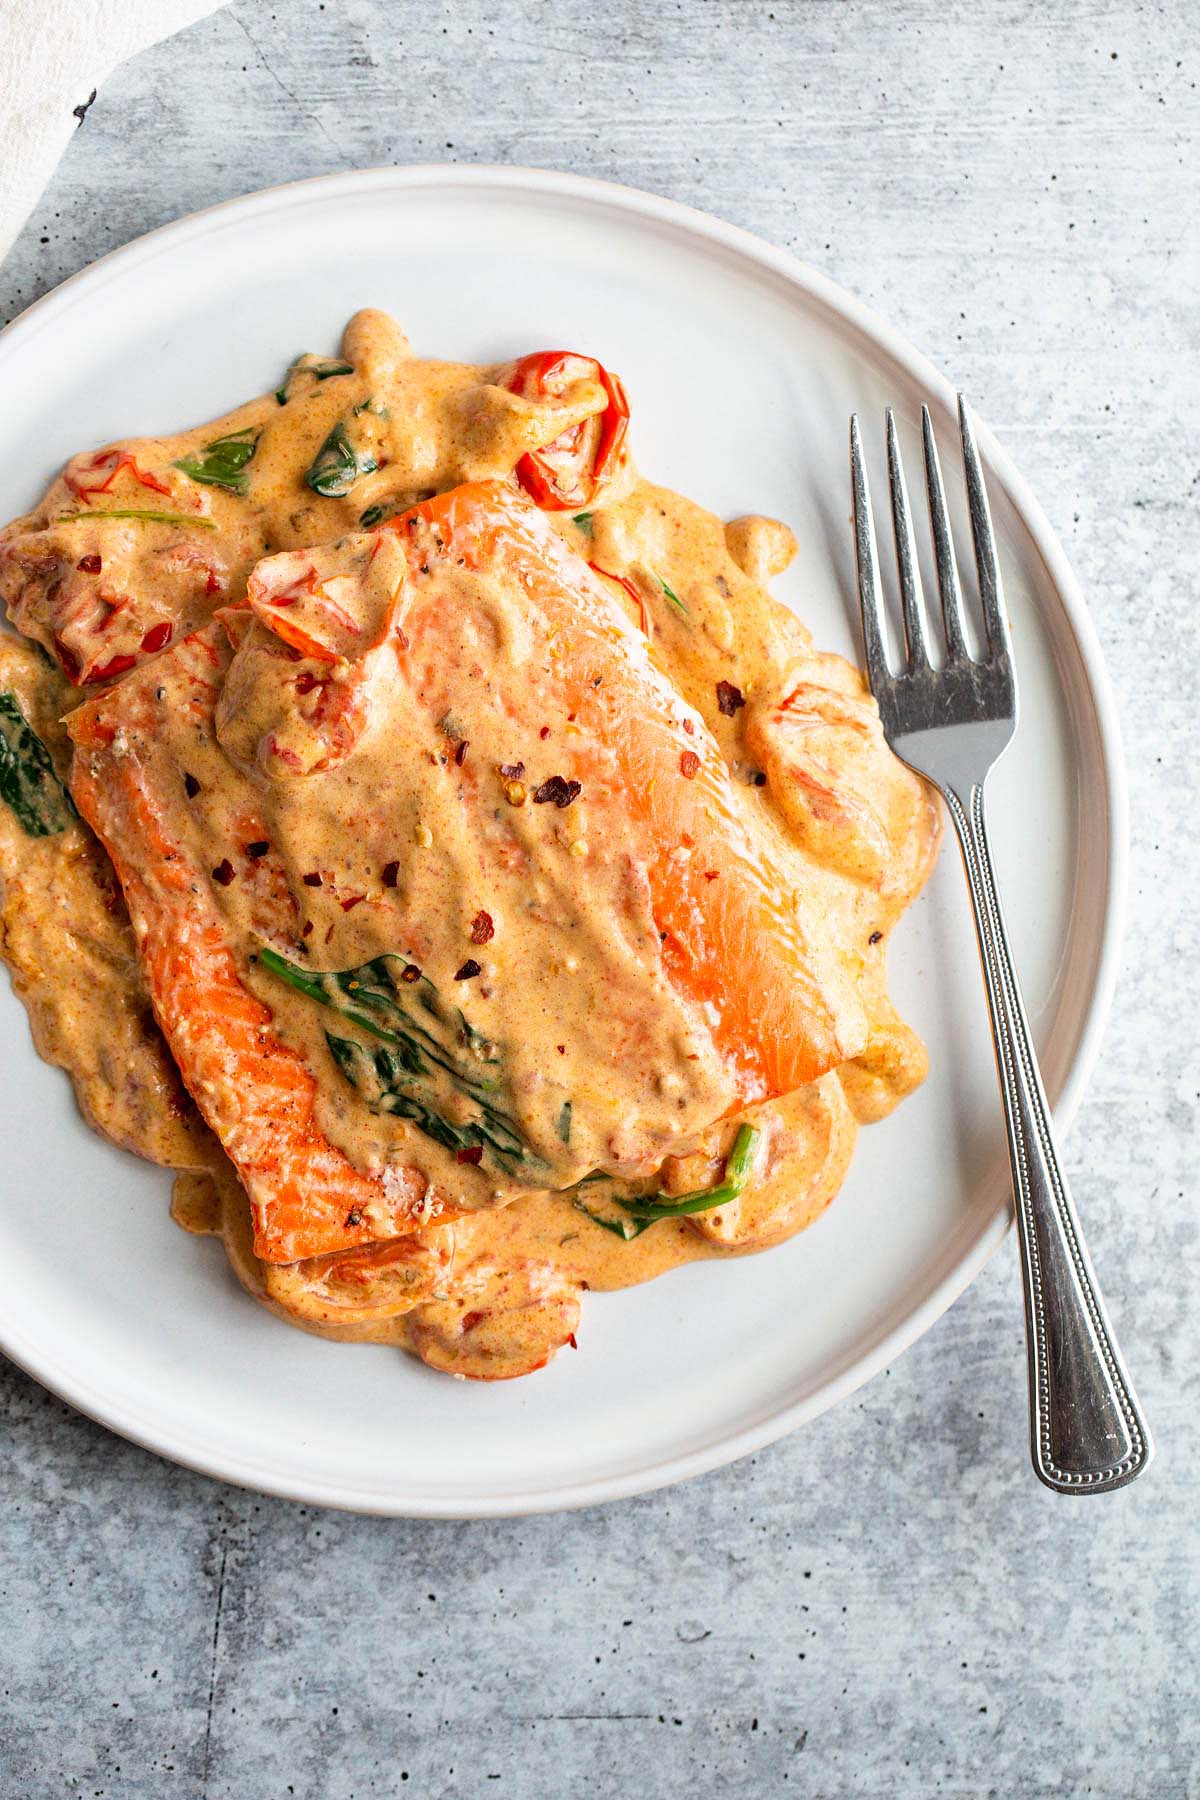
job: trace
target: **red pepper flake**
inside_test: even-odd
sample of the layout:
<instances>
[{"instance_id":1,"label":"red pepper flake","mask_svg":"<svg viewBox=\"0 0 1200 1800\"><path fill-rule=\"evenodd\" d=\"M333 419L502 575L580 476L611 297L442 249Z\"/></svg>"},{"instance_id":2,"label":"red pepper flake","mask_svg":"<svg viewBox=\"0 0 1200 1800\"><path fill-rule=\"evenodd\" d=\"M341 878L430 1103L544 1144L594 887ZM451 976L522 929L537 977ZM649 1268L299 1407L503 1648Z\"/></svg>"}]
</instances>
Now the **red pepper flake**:
<instances>
[{"instance_id":1,"label":"red pepper flake","mask_svg":"<svg viewBox=\"0 0 1200 1800\"><path fill-rule=\"evenodd\" d=\"M557 774L551 776L535 790L533 797L536 804L554 803L560 810L572 804L581 792L581 783L576 780L569 780Z\"/></svg>"},{"instance_id":2,"label":"red pepper flake","mask_svg":"<svg viewBox=\"0 0 1200 1800\"><path fill-rule=\"evenodd\" d=\"M566 1054L566 1046L562 1044L556 1045L556 1047L559 1054Z\"/></svg>"},{"instance_id":3,"label":"red pepper flake","mask_svg":"<svg viewBox=\"0 0 1200 1800\"><path fill-rule=\"evenodd\" d=\"M346 1229L353 1229L361 1226L365 1220L360 1208L354 1207L348 1214L345 1220L344 1225Z\"/></svg>"},{"instance_id":4,"label":"red pepper flake","mask_svg":"<svg viewBox=\"0 0 1200 1800\"><path fill-rule=\"evenodd\" d=\"M302 879L303 883L308 886L314 888L318 888L322 886L322 878L319 872L313 871L303 874Z\"/></svg>"},{"instance_id":5,"label":"red pepper flake","mask_svg":"<svg viewBox=\"0 0 1200 1800\"><path fill-rule=\"evenodd\" d=\"M303 695L309 694L320 684L319 678L310 672L305 671L296 676L295 685L297 692Z\"/></svg>"},{"instance_id":6,"label":"red pepper flake","mask_svg":"<svg viewBox=\"0 0 1200 1800\"><path fill-rule=\"evenodd\" d=\"M745 698L740 689L727 681L723 680L716 683L717 702L720 713L727 717L734 717L739 709L746 705Z\"/></svg>"},{"instance_id":7,"label":"red pepper flake","mask_svg":"<svg viewBox=\"0 0 1200 1800\"><path fill-rule=\"evenodd\" d=\"M212 878L222 886L231 885L235 877L235 870L227 857L212 870Z\"/></svg>"},{"instance_id":8,"label":"red pepper flake","mask_svg":"<svg viewBox=\"0 0 1200 1800\"><path fill-rule=\"evenodd\" d=\"M342 910L348 913L365 900L366 896L359 894L350 897L340 902Z\"/></svg>"},{"instance_id":9,"label":"red pepper flake","mask_svg":"<svg viewBox=\"0 0 1200 1800\"><path fill-rule=\"evenodd\" d=\"M550 734L550 728L547 724L539 729L539 735L540 739L544 740L548 738Z\"/></svg>"},{"instance_id":10,"label":"red pepper flake","mask_svg":"<svg viewBox=\"0 0 1200 1800\"><path fill-rule=\"evenodd\" d=\"M473 979L482 973L482 967L480 963L471 957L465 961L456 972L454 979L459 980Z\"/></svg>"},{"instance_id":11,"label":"red pepper flake","mask_svg":"<svg viewBox=\"0 0 1200 1800\"><path fill-rule=\"evenodd\" d=\"M700 758L694 751L686 750L680 755L680 770L683 776L689 780L694 778L700 767Z\"/></svg>"},{"instance_id":12,"label":"red pepper flake","mask_svg":"<svg viewBox=\"0 0 1200 1800\"><path fill-rule=\"evenodd\" d=\"M84 556L77 562L76 567L78 571L91 575L100 574L102 567L102 561L99 554L92 553Z\"/></svg>"},{"instance_id":13,"label":"red pepper flake","mask_svg":"<svg viewBox=\"0 0 1200 1800\"><path fill-rule=\"evenodd\" d=\"M381 875L384 887L393 889L397 886L399 867L399 861L391 861L385 865Z\"/></svg>"},{"instance_id":14,"label":"red pepper flake","mask_svg":"<svg viewBox=\"0 0 1200 1800\"><path fill-rule=\"evenodd\" d=\"M567 1341L572 1349L577 1350L578 1346L576 1338L574 1333L570 1333L568 1337Z\"/></svg>"},{"instance_id":15,"label":"red pepper flake","mask_svg":"<svg viewBox=\"0 0 1200 1800\"><path fill-rule=\"evenodd\" d=\"M333 934L334 929L333 925L330 925L327 930L324 937L323 943L328 944Z\"/></svg>"},{"instance_id":16,"label":"red pepper flake","mask_svg":"<svg viewBox=\"0 0 1200 1800\"><path fill-rule=\"evenodd\" d=\"M458 1150L456 1154L456 1161L461 1164L477 1166L482 1161L482 1146L475 1145Z\"/></svg>"},{"instance_id":17,"label":"red pepper flake","mask_svg":"<svg viewBox=\"0 0 1200 1800\"><path fill-rule=\"evenodd\" d=\"M184 782L185 792L188 798L193 798L201 791L199 782L192 774L184 772Z\"/></svg>"},{"instance_id":18,"label":"red pepper flake","mask_svg":"<svg viewBox=\"0 0 1200 1800\"><path fill-rule=\"evenodd\" d=\"M519 780L525 775L526 767L523 761L518 761L513 763L499 766L499 775L506 780Z\"/></svg>"},{"instance_id":19,"label":"red pepper flake","mask_svg":"<svg viewBox=\"0 0 1200 1800\"><path fill-rule=\"evenodd\" d=\"M268 853L270 845L268 840L256 840L246 846L246 855L253 860L258 860Z\"/></svg>"},{"instance_id":20,"label":"red pepper flake","mask_svg":"<svg viewBox=\"0 0 1200 1800\"><path fill-rule=\"evenodd\" d=\"M162 650L171 640L173 629L171 621L162 621L149 629L142 638L140 648L143 653L152 654Z\"/></svg>"},{"instance_id":21,"label":"red pepper flake","mask_svg":"<svg viewBox=\"0 0 1200 1800\"><path fill-rule=\"evenodd\" d=\"M688 718L684 718L682 721L683 730L689 735L694 735L694 722Z\"/></svg>"},{"instance_id":22,"label":"red pepper flake","mask_svg":"<svg viewBox=\"0 0 1200 1800\"><path fill-rule=\"evenodd\" d=\"M206 576L205 593L210 596L222 591L221 582L214 570L209 569Z\"/></svg>"},{"instance_id":23,"label":"red pepper flake","mask_svg":"<svg viewBox=\"0 0 1200 1800\"><path fill-rule=\"evenodd\" d=\"M708 882L718 878L719 875L719 871L704 871L704 877Z\"/></svg>"},{"instance_id":24,"label":"red pepper flake","mask_svg":"<svg viewBox=\"0 0 1200 1800\"><path fill-rule=\"evenodd\" d=\"M401 972L400 979L408 984L412 984L421 979L421 970L417 965L409 963L405 967Z\"/></svg>"},{"instance_id":25,"label":"red pepper flake","mask_svg":"<svg viewBox=\"0 0 1200 1800\"><path fill-rule=\"evenodd\" d=\"M883 935L880 930L875 930L870 935L868 940L870 945L875 945L881 941Z\"/></svg>"},{"instance_id":26,"label":"red pepper flake","mask_svg":"<svg viewBox=\"0 0 1200 1800\"><path fill-rule=\"evenodd\" d=\"M479 910L472 920L470 932L472 942L478 945L482 945L488 942L494 937L495 931L494 923L490 914L483 910Z\"/></svg>"},{"instance_id":27,"label":"red pepper flake","mask_svg":"<svg viewBox=\"0 0 1200 1800\"><path fill-rule=\"evenodd\" d=\"M454 761L457 766L461 767L465 761L468 748L468 740L462 740L457 743L454 753Z\"/></svg>"},{"instance_id":28,"label":"red pepper flake","mask_svg":"<svg viewBox=\"0 0 1200 1800\"><path fill-rule=\"evenodd\" d=\"M305 923L302 929L301 936L306 939L313 932L313 925L311 921Z\"/></svg>"}]
</instances>

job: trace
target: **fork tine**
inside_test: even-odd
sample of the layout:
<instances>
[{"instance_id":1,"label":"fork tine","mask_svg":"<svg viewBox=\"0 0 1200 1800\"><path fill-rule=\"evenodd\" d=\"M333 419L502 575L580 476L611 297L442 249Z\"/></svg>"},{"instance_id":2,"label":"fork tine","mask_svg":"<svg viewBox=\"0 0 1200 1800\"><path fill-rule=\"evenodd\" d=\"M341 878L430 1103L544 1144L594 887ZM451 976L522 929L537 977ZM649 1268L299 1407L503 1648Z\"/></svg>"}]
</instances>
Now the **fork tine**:
<instances>
[{"instance_id":1,"label":"fork tine","mask_svg":"<svg viewBox=\"0 0 1200 1800\"><path fill-rule=\"evenodd\" d=\"M983 473L964 398L959 393L958 404L966 483L979 587L991 654L997 658L1011 657L1011 647L995 541Z\"/></svg>"},{"instance_id":2,"label":"fork tine","mask_svg":"<svg viewBox=\"0 0 1200 1800\"><path fill-rule=\"evenodd\" d=\"M952 538L938 455L928 408L923 405L922 416L927 488L939 591L944 622L948 658L950 662L966 660L966 651L962 598L954 554Z\"/></svg>"},{"instance_id":3,"label":"fork tine","mask_svg":"<svg viewBox=\"0 0 1200 1800\"><path fill-rule=\"evenodd\" d=\"M905 632L910 666L916 667L930 662L920 605L921 592L906 484L892 409L886 411L887 451L896 555L900 584Z\"/></svg>"},{"instance_id":4,"label":"fork tine","mask_svg":"<svg viewBox=\"0 0 1200 1800\"><path fill-rule=\"evenodd\" d=\"M871 504L862 450L858 416L851 416L850 436L855 550L864 645L870 687L877 696L890 677L883 635L882 610L879 569Z\"/></svg>"}]
</instances>

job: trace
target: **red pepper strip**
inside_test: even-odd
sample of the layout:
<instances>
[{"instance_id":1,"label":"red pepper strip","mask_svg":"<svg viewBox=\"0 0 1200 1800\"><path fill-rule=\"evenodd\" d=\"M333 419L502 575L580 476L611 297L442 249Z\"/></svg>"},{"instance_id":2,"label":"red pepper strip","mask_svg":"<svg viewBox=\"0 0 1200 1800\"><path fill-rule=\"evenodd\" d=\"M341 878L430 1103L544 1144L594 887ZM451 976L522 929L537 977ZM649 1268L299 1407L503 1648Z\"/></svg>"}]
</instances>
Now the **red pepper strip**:
<instances>
[{"instance_id":1,"label":"red pepper strip","mask_svg":"<svg viewBox=\"0 0 1200 1800\"><path fill-rule=\"evenodd\" d=\"M270 629L287 645L300 655L330 666L339 661L336 653L286 618L271 618Z\"/></svg>"},{"instance_id":2,"label":"red pepper strip","mask_svg":"<svg viewBox=\"0 0 1200 1800\"><path fill-rule=\"evenodd\" d=\"M119 654L103 665L89 669L83 678L84 682L89 683L111 679L132 669L136 663L136 656L129 654Z\"/></svg>"},{"instance_id":3,"label":"red pepper strip","mask_svg":"<svg viewBox=\"0 0 1200 1800\"><path fill-rule=\"evenodd\" d=\"M601 423L593 465L593 478L597 487L611 462L615 462L623 446L629 424L629 405L621 379L601 365L597 365L601 382L609 399L609 405L601 417Z\"/></svg>"},{"instance_id":4,"label":"red pepper strip","mask_svg":"<svg viewBox=\"0 0 1200 1800\"><path fill-rule=\"evenodd\" d=\"M515 471L518 481L538 507L548 511L571 511L585 507L592 494L582 485L576 487L570 495L564 495L554 471L541 452L528 452L519 459Z\"/></svg>"},{"instance_id":5,"label":"red pepper strip","mask_svg":"<svg viewBox=\"0 0 1200 1800\"><path fill-rule=\"evenodd\" d=\"M507 384L509 390L528 398L559 397L570 382L589 375L603 386L608 402L601 418L590 470L584 467L582 446L584 421L551 443L520 457L515 471L518 482L542 510L563 511L585 507L594 496L606 469L618 456L628 428L629 406L621 381L597 361L566 350L534 353L517 361ZM557 469L546 453L553 449L576 458L572 467ZM569 493L563 486L564 477L573 481Z\"/></svg>"},{"instance_id":6,"label":"red pepper strip","mask_svg":"<svg viewBox=\"0 0 1200 1800\"><path fill-rule=\"evenodd\" d=\"M127 452L111 451L98 453L92 460L91 468L94 473L112 458L112 467L103 481L88 485L69 474L65 475L66 483L79 498L86 499L93 494L108 492L122 468L129 468L140 485L167 496L171 494L171 488L155 476L140 469L132 455Z\"/></svg>"},{"instance_id":7,"label":"red pepper strip","mask_svg":"<svg viewBox=\"0 0 1200 1800\"><path fill-rule=\"evenodd\" d=\"M588 566L596 573L621 586L637 605L639 609L642 629L648 639L651 635L651 626L650 619L644 598L637 586L628 578L614 574L589 561Z\"/></svg>"},{"instance_id":8,"label":"red pepper strip","mask_svg":"<svg viewBox=\"0 0 1200 1800\"><path fill-rule=\"evenodd\" d=\"M71 683L75 685L80 685L80 665L76 654L56 636L53 641L56 653L64 672Z\"/></svg>"},{"instance_id":9,"label":"red pepper strip","mask_svg":"<svg viewBox=\"0 0 1200 1800\"><path fill-rule=\"evenodd\" d=\"M153 654L166 647L172 638L173 626L170 621L163 621L149 628L141 640L140 650L146 654Z\"/></svg>"}]
</instances>

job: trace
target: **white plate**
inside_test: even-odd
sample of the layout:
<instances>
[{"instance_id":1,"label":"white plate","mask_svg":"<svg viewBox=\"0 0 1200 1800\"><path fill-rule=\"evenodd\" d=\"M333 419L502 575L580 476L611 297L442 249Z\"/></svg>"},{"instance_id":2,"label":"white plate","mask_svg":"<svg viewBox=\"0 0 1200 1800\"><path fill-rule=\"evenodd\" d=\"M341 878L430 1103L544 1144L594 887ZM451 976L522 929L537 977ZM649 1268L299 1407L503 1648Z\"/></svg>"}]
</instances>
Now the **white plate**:
<instances>
[{"instance_id":1,"label":"white plate","mask_svg":"<svg viewBox=\"0 0 1200 1800\"><path fill-rule=\"evenodd\" d=\"M847 1395L922 1333L970 1282L1006 1233L1007 1195L994 1073L962 877L953 843L891 953L895 997L931 1046L932 1077L892 1120L863 1133L849 1182L829 1213L799 1239L757 1258L686 1268L646 1287L586 1299L579 1351L512 1385L457 1384L390 1350L324 1343L283 1327L240 1294L215 1243L186 1239L167 1219L168 1177L100 1143L79 1121L66 1079L33 1054L22 1009L6 990L0 1000L7 1078L0 1086L0 1342L11 1357L65 1399L133 1440L201 1471L301 1500L399 1515L486 1516L570 1507L637 1493L725 1463L772 1441ZM162 229L102 260L35 305L0 337L6 428L0 458L0 512L25 508L72 450L124 434L176 430L269 387L297 349L333 350L347 315L367 303L394 311L421 354L488 361L546 345L579 347L620 370L632 397L635 453L647 472L728 516L752 509L788 519L803 550L782 587L825 645L853 654L846 420L855 407L878 443L885 403L896 406L915 460L918 408L925 399L955 468L951 388L887 326L822 277L748 234L658 198L579 178L501 168L439 167L354 173L255 194ZM1061 1126L1071 1117L1094 1057L1114 978L1127 829L1114 706L1080 593L1044 516L1008 460L981 430L1018 655L1023 724L992 785L997 861L1046 1078Z\"/></svg>"}]
</instances>

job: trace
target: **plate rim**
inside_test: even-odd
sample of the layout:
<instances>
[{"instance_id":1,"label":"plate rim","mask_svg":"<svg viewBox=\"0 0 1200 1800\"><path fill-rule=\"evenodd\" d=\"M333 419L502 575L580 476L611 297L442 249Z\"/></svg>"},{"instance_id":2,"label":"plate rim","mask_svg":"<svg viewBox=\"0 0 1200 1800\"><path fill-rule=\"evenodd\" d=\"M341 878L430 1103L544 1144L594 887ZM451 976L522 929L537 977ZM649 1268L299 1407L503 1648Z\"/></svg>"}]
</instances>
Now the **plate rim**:
<instances>
[{"instance_id":1,"label":"plate rim","mask_svg":"<svg viewBox=\"0 0 1200 1800\"><path fill-rule=\"evenodd\" d=\"M140 1447L200 1474L274 1497L377 1516L455 1520L528 1516L598 1505L675 1485L760 1451L846 1399L926 1333L972 1283L1008 1235L1013 1216L1007 1196L996 1207L975 1240L904 1319L813 1393L780 1406L764 1418L691 1451L615 1475L522 1492L510 1489L464 1503L459 1495L386 1496L314 1476L304 1481L172 1433L169 1422L107 1394L0 1316L0 1350L28 1375L82 1413ZM105 266L119 262L124 271L161 254L170 244L220 229L230 217L303 204L314 192L341 189L498 188L601 205L709 241L767 270L871 341L945 406L954 407L955 388L929 359L872 307L801 258L745 229L687 204L616 182L570 173L509 164L422 163L339 171L270 186L224 200L166 223L102 255L23 309L0 332L0 359L17 353L73 303L78 287L103 288ZM973 423L990 482L999 483L1028 533L1066 618L1095 718L1107 822L1106 896L1095 954L1096 978L1079 1026L1078 1040L1053 1111L1061 1134L1069 1128L1093 1071L1111 1010L1126 922L1129 849L1129 802L1116 697L1083 593L1054 529L1029 485L987 425L972 411Z\"/></svg>"}]
</instances>

